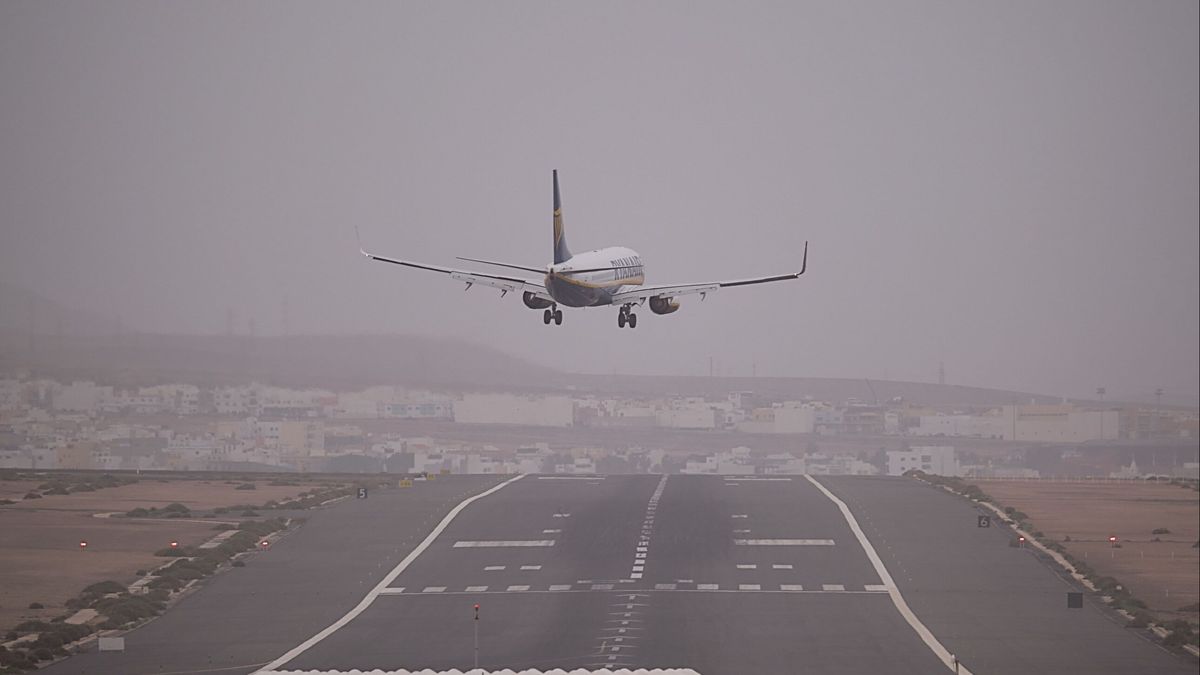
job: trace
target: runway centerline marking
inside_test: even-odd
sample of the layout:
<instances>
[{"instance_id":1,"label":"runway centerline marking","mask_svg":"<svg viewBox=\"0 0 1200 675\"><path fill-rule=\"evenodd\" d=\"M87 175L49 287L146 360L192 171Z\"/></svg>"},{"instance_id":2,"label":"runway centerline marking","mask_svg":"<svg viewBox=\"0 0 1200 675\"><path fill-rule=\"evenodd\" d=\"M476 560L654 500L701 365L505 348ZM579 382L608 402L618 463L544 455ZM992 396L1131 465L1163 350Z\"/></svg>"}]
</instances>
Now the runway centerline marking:
<instances>
[{"instance_id":1,"label":"runway centerline marking","mask_svg":"<svg viewBox=\"0 0 1200 675\"><path fill-rule=\"evenodd\" d=\"M956 663L955 657L950 653L912 611L903 597L890 574L847 505L822 484L810 475L804 477L819 490L838 507L886 588L893 603L901 615L926 645L943 663L951 671L959 675L973 675L971 671L960 663Z\"/></svg>"},{"instance_id":2,"label":"runway centerline marking","mask_svg":"<svg viewBox=\"0 0 1200 675\"><path fill-rule=\"evenodd\" d=\"M426 537L402 560L352 609L332 624L265 666L262 671L273 671L293 660L316 644L346 625L369 607L380 594L436 540L462 510L479 499L490 495L523 478L525 474L520 474L466 499L453 508Z\"/></svg>"}]
</instances>

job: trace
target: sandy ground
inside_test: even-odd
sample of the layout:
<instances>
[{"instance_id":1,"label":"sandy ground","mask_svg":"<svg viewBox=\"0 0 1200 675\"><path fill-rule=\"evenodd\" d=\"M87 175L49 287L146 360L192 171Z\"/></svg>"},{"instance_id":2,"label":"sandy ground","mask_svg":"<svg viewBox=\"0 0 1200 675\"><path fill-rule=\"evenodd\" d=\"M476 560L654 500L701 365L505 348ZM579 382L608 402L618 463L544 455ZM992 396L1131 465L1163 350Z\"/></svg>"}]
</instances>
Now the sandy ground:
<instances>
[{"instance_id":1,"label":"sandy ground","mask_svg":"<svg viewBox=\"0 0 1200 675\"><path fill-rule=\"evenodd\" d=\"M1034 527L1065 546L1076 557L1084 559L1100 574L1114 577L1126 585L1134 596L1146 602L1155 613L1165 618L1188 617L1195 620L1198 615L1177 613L1178 608L1200 601L1200 549L1191 548L1200 537L1200 495L1194 491L1172 485L1138 482L1106 483L1082 483L1039 481L979 481L980 487L1004 506L1012 506L1028 514ZM1122 548L1113 548L1108 541L1110 534L1118 537ZM1171 533L1160 535L1150 534L1155 528L1167 528Z\"/></svg>"},{"instance_id":2,"label":"sandy ground","mask_svg":"<svg viewBox=\"0 0 1200 675\"><path fill-rule=\"evenodd\" d=\"M312 489L313 485L269 486L260 481L255 490L235 490L242 482L179 480L164 482L144 475L137 484L66 495L56 495L34 500L20 500L23 495L43 482L0 481L0 499L18 499L16 504L0 506L0 635L27 618L48 619L66 612L64 602L90 584L110 579L127 585L137 579L136 570L152 568L168 560L152 555L175 539L183 545L197 545L218 534L212 529L219 520L96 518L94 514L121 513L137 507L163 507L172 502L180 502L195 510L240 504L258 504L287 497ZM27 609L35 601L47 606L42 610ZM88 541L87 549L80 551L80 540Z\"/></svg>"},{"instance_id":3,"label":"sandy ground","mask_svg":"<svg viewBox=\"0 0 1200 675\"><path fill-rule=\"evenodd\" d=\"M163 507L173 502L180 502L194 511L238 504L251 504L260 505L271 500L280 500L314 488L304 483L297 486L270 486L264 481L256 482L256 490L236 490L242 481L208 481L159 479L143 475L136 484L65 495L53 495L33 500L22 500L23 495L43 482L0 481L0 498L15 499L18 503L1 508L98 512L123 512L136 508Z\"/></svg>"}]
</instances>

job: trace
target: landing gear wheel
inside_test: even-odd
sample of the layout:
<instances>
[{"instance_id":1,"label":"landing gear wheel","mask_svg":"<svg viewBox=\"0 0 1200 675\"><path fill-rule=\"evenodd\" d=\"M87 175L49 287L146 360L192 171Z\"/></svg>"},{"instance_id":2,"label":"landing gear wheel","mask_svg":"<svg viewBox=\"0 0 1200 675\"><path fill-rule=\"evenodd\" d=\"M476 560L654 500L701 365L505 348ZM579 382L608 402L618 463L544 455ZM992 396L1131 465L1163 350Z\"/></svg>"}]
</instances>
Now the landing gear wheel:
<instances>
[{"instance_id":1,"label":"landing gear wheel","mask_svg":"<svg viewBox=\"0 0 1200 675\"><path fill-rule=\"evenodd\" d=\"M627 317L627 323L630 328L636 328L637 324L637 315L633 313L629 313Z\"/></svg>"},{"instance_id":2,"label":"landing gear wheel","mask_svg":"<svg viewBox=\"0 0 1200 675\"><path fill-rule=\"evenodd\" d=\"M556 309L553 313L553 320L556 325L562 325L563 315L561 309Z\"/></svg>"},{"instance_id":3,"label":"landing gear wheel","mask_svg":"<svg viewBox=\"0 0 1200 675\"><path fill-rule=\"evenodd\" d=\"M549 325L554 317L553 312L549 309L545 309L543 316L544 324Z\"/></svg>"},{"instance_id":4,"label":"landing gear wheel","mask_svg":"<svg viewBox=\"0 0 1200 675\"><path fill-rule=\"evenodd\" d=\"M624 311L620 311L618 315L618 320L617 320L619 328L624 328L626 324L626 315Z\"/></svg>"}]
</instances>

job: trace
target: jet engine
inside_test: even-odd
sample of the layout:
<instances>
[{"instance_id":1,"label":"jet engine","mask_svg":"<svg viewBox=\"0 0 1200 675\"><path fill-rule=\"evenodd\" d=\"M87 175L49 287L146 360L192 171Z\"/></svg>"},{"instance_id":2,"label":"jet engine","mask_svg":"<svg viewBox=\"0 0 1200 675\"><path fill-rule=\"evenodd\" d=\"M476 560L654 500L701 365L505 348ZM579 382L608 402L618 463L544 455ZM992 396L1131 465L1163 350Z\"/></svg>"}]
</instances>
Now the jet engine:
<instances>
[{"instance_id":1,"label":"jet engine","mask_svg":"<svg viewBox=\"0 0 1200 675\"><path fill-rule=\"evenodd\" d=\"M554 304L552 301L544 299L529 291L524 291L522 298L523 302L529 309L545 309L549 308Z\"/></svg>"},{"instance_id":2,"label":"jet engine","mask_svg":"<svg viewBox=\"0 0 1200 675\"><path fill-rule=\"evenodd\" d=\"M658 296L654 296L649 299L650 310L654 313L660 315L668 314L676 311L681 307L676 299Z\"/></svg>"}]
</instances>

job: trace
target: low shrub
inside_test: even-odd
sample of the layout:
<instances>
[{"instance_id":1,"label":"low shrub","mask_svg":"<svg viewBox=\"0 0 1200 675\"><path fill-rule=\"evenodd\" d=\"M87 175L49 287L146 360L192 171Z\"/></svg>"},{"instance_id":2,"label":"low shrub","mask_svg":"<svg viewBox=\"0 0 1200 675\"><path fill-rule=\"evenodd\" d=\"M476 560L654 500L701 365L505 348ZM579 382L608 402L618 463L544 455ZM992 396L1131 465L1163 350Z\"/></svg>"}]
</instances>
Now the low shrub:
<instances>
[{"instance_id":1,"label":"low shrub","mask_svg":"<svg viewBox=\"0 0 1200 675\"><path fill-rule=\"evenodd\" d=\"M147 517L151 514L146 508L138 507L126 512L126 517L136 518Z\"/></svg>"},{"instance_id":2,"label":"low shrub","mask_svg":"<svg viewBox=\"0 0 1200 675\"><path fill-rule=\"evenodd\" d=\"M1144 611L1133 612L1133 616L1130 620L1127 626L1131 628L1145 628L1152 622L1152 616L1148 613Z\"/></svg>"},{"instance_id":3,"label":"low shrub","mask_svg":"<svg viewBox=\"0 0 1200 675\"><path fill-rule=\"evenodd\" d=\"M219 523L212 528L212 530L217 531L225 531L237 529L236 526L228 523Z\"/></svg>"},{"instance_id":4,"label":"low shrub","mask_svg":"<svg viewBox=\"0 0 1200 675\"><path fill-rule=\"evenodd\" d=\"M1180 630L1173 630L1163 639L1163 644L1169 647L1179 647L1191 643L1195 641L1190 629L1186 631Z\"/></svg>"},{"instance_id":5,"label":"low shrub","mask_svg":"<svg viewBox=\"0 0 1200 675\"><path fill-rule=\"evenodd\" d=\"M1200 602L1194 603L1180 607L1177 611L1182 612L1195 613L1200 612Z\"/></svg>"},{"instance_id":6,"label":"low shrub","mask_svg":"<svg viewBox=\"0 0 1200 675\"><path fill-rule=\"evenodd\" d=\"M51 624L47 622L38 620L27 620L15 626L14 630L18 633L32 633L50 630L53 628Z\"/></svg>"},{"instance_id":7,"label":"low shrub","mask_svg":"<svg viewBox=\"0 0 1200 675\"><path fill-rule=\"evenodd\" d=\"M245 567L245 562L239 559L240 560L236 560L232 561L231 566L234 567Z\"/></svg>"},{"instance_id":8,"label":"low shrub","mask_svg":"<svg viewBox=\"0 0 1200 675\"><path fill-rule=\"evenodd\" d=\"M1155 528L1150 534L1155 535L1170 534L1170 530L1167 528Z\"/></svg>"},{"instance_id":9,"label":"low shrub","mask_svg":"<svg viewBox=\"0 0 1200 675\"><path fill-rule=\"evenodd\" d=\"M234 490L257 490L255 483L244 483L237 486Z\"/></svg>"},{"instance_id":10,"label":"low shrub","mask_svg":"<svg viewBox=\"0 0 1200 675\"><path fill-rule=\"evenodd\" d=\"M42 498L42 495L36 492L30 492L25 494L23 498L24 500L38 499Z\"/></svg>"},{"instance_id":11,"label":"low shrub","mask_svg":"<svg viewBox=\"0 0 1200 675\"><path fill-rule=\"evenodd\" d=\"M185 514L190 513L190 508L180 503L176 502L170 504L163 508L163 511L170 513L178 513Z\"/></svg>"},{"instance_id":12,"label":"low shrub","mask_svg":"<svg viewBox=\"0 0 1200 675\"><path fill-rule=\"evenodd\" d=\"M103 595L115 593L123 593L126 589L123 585L115 581L109 580L94 583L84 588L81 594L88 595Z\"/></svg>"},{"instance_id":13,"label":"low shrub","mask_svg":"<svg viewBox=\"0 0 1200 675\"><path fill-rule=\"evenodd\" d=\"M33 602L29 604L28 608L36 610L40 609L44 609L46 607L42 603L38 602Z\"/></svg>"}]
</instances>

